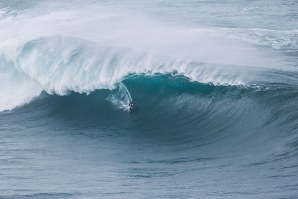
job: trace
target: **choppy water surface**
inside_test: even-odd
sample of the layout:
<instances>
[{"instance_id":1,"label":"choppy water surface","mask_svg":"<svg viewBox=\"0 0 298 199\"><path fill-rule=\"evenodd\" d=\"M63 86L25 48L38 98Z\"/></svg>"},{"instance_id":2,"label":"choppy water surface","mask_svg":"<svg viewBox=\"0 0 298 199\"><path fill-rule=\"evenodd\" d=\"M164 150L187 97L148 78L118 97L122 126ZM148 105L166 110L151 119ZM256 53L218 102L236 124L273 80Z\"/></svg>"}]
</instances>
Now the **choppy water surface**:
<instances>
[{"instance_id":1,"label":"choppy water surface","mask_svg":"<svg viewBox=\"0 0 298 199\"><path fill-rule=\"evenodd\" d=\"M231 1L165 1L160 0L124 1L104 1L0 1L0 198L169 198L298 198L298 1L268 1L264 0L250 1L237 0ZM131 97L138 107L130 114L128 105Z\"/></svg>"}]
</instances>

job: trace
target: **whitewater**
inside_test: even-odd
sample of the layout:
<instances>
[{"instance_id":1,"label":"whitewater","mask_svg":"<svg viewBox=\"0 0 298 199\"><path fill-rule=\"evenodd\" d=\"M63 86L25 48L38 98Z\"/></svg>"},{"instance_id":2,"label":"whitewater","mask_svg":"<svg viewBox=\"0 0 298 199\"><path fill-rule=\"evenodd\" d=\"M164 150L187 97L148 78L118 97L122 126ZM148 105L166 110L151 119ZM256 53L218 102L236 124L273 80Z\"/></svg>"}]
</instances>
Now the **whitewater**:
<instances>
[{"instance_id":1,"label":"whitewater","mask_svg":"<svg viewBox=\"0 0 298 199\"><path fill-rule=\"evenodd\" d=\"M210 198L298 198L298 28L298 4L296 0L271 2L267 0L248 1L238 0L220 1L160 0L92 1L4 1L0 2L0 198ZM130 114L128 105L132 100L137 103L136 109Z\"/></svg>"}]
</instances>

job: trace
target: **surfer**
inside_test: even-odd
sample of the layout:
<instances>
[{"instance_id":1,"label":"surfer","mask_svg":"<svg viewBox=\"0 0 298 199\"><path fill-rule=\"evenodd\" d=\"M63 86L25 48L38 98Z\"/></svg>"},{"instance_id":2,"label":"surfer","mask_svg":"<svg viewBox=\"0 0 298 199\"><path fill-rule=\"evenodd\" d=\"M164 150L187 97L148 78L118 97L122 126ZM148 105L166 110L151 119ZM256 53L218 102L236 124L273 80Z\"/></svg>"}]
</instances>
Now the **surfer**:
<instances>
[{"instance_id":1,"label":"surfer","mask_svg":"<svg viewBox=\"0 0 298 199\"><path fill-rule=\"evenodd\" d=\"M132 112L132 110L136 107L136 103L132 101L130 101L129 104L129 111Z\"/></svg>"}]
</instances>

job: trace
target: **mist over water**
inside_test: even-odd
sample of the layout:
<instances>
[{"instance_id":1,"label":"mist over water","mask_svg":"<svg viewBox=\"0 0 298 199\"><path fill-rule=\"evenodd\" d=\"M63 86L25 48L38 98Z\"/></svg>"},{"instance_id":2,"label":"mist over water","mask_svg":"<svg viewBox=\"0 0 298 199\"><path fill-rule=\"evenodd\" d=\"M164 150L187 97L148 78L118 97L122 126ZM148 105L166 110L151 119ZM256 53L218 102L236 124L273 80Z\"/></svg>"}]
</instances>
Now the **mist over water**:
<instances>
[{"instance_id":1,"label":"mist over water","mask_svg":"<svg viewBox=\"0 0 298 199\"><path fill-rule=\"evenodd\" d=\"M298 198L298 105L298 2L294 0L288 1L200 1L133 0L121 1L0 1L0 198L210 198ZM128 103L132 100L138 104L130 114Z\"/></svg>"}]
</instances>

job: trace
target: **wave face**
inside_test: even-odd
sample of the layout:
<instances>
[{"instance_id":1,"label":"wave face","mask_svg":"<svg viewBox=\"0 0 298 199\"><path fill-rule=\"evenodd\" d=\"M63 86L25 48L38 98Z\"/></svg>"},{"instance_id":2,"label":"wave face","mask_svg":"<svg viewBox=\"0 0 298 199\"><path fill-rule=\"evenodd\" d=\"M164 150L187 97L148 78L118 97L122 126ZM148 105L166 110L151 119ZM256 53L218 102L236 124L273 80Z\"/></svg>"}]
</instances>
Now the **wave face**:
<instances>
[{"instance_id":1,"label":"wave face","mask_svg":"<svg viewBox=\"0 0 298 199\"><path fill-rule=\"evenodd\" d=\"M296 198L298 194L298 134L298 48L297 3L280 1L270 2L263 0L251 2L169 1L158 0L150 1L90 1L83 3L79 1L22 1L18 2L6 1L0 2L0 163L0 198L214 198ZM129 107L130 100L136 103L136 108L130 112Z\"/></svg>"}]
</instances>

